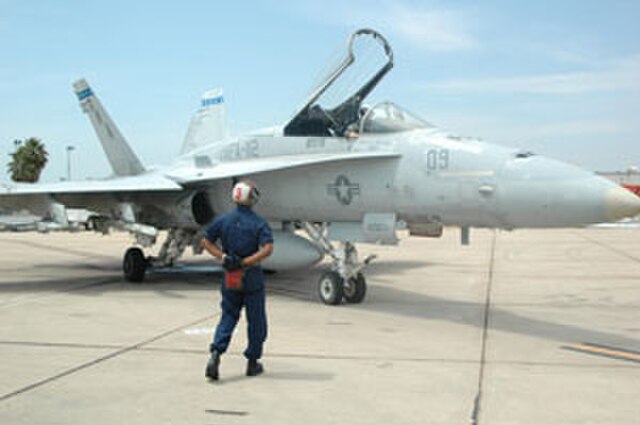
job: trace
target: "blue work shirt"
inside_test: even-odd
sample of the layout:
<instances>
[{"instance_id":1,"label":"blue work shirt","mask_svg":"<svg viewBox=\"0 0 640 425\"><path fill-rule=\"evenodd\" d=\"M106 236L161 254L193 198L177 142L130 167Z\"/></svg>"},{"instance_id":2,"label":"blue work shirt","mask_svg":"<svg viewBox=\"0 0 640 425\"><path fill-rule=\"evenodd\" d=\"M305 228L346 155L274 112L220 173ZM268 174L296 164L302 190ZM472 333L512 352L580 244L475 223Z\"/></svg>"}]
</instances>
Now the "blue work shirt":
<instances>
[{"instance_id":1,"label":"blue work shirt","mask_svg":"<svg viewBox=\"0 0 640 425\"><path fill-rule=\"evenodd\" d=\"M223 252L228 255L236 255L242 258L248 257L256 253L260 247L273 242L272 232L267 222L259 216L248 206L239 205L236 209L215 219L205 232L205 238L212 243L221 241ZM244 290L249 292L259 290L264 287L264 279L262 268L258 265L245 269L243 281Z\"/></svg>"}]
</instances>

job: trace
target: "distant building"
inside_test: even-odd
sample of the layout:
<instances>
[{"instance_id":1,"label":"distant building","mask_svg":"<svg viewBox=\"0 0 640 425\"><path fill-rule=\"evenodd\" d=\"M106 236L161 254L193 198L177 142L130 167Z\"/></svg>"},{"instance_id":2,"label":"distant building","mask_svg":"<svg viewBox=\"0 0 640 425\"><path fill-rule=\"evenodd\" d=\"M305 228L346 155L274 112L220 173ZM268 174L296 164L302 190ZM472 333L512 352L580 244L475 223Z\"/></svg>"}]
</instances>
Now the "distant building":
<instances>
[{"instance_id":1,"label":"distant building","mask_svg":"<svg viewBox=\"0 0 640 425\"><path fill-rule=\"evenodd\" d=\"M627 171L605 172L597 172L597 174L625 187L633 192L640 197L640 170L636 167L630 167Z\"/></svg>"}]
</instances>

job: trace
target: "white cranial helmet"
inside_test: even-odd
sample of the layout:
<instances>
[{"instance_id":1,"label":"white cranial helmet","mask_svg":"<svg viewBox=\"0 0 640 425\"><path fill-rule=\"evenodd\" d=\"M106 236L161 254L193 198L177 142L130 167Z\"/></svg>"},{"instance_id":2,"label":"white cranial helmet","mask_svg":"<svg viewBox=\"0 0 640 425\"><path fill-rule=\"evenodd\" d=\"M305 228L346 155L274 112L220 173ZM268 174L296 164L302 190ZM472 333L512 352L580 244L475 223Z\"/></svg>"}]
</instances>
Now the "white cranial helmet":
<instances>
[{"instance_id":1,"label":"white cranial helmet","mask_svg":"<svg viewBox=\"0 0 640 425\"><path fill-rule=\"evenodd\" d=\"M247 205L251 205L255 204L258 200L259 196L259 192L255 186L245 181L240 181L234 185L232 192L232 199L234 203L238 204Z\"/></svg>"}]
</instances>

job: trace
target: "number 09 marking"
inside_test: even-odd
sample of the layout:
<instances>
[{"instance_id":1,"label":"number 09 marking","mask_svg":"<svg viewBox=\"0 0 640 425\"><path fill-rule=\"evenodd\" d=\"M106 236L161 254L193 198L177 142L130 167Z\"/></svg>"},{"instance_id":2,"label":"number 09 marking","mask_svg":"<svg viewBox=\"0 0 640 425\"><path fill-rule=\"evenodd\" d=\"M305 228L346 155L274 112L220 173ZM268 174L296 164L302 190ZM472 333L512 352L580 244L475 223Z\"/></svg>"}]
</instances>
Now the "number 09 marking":
<instances>
[{"instance_id":1,"label":"number 09 marking","mask_svg":"<svg viewBox=\"0 0 640 425\"><path fill-rule=\"evenodd\" d=\"M429 171L444 170L448 169L450 164L450 154L448 149L432 149L427 151L426 156L426 166Z\"/></svg>"}]
</instances>

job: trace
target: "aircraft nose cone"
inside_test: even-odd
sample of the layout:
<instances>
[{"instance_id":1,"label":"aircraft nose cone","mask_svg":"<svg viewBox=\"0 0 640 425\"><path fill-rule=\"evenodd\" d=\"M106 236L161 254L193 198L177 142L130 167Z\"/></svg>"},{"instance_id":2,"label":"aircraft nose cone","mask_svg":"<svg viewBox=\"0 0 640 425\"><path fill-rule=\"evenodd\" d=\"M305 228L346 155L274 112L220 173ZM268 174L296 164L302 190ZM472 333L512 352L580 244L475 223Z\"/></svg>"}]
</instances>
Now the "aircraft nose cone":
<instances>
[{"instance_id":1,"label":"aircraft nose cone","mask_svg":"<svg viewBox=\"0 0 640 425\"><path fill-rule=\"evenodd\" d=\"M640 214L640 198L632 193L630 191L618 186L610 189L606 194L604 202L605 210L607 218L611 221L617 221L629 217L633 217Z\"/></svg>"}]
</instances>

